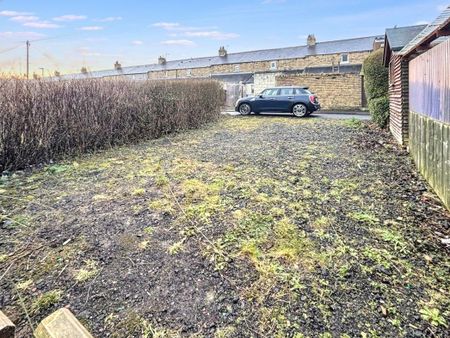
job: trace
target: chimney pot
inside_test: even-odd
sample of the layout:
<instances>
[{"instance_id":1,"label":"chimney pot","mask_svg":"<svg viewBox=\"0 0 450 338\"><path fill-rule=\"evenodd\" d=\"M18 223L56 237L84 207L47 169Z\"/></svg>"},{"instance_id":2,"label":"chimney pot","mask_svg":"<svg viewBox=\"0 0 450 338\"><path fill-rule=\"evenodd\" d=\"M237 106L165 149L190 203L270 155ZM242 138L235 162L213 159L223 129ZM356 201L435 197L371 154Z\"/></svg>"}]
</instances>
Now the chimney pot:
<instances>
[{"instance_id":1,"label":"chimney pot","mask_svg":"<svg viewBox=\"0 0 450 338\"><path fill-rule=\"evenodd\" d=\"M122 68L121 64L117 61L116 61L114 65L115 70L121 70Z\"/></svg>"},{"instance_id":2,"label":"chimney pot","mask_svg":"<svg viewBox=\"0 0 450 338\"><path fill-rule=\"evenodd\" d=\"M314 34L309 34L307 38L307 45L310 47L312 47L316 45L316 38Z\"/></svg>"},{"instance_id":3,"label":"chimney pot","mask_svg":"<svg viewBox=\"0 0 450 338\"><path fill-rule=\"evenodd\" d=\"M219 56L222 57L226 57L227 55L227 51L224 46L221 46L219 49Z\"/></svg>"},{"instance_id":4,"label":"chimney pot","mask_svg":"<svg viewBox=\"0 0 450 338\"><path fill-rule=\"evenodd\" d=\"M162 56L161 55L158 59L158 64L161 65L165 65L167 62L166 58Z\"/></svg>"}]
</instances>

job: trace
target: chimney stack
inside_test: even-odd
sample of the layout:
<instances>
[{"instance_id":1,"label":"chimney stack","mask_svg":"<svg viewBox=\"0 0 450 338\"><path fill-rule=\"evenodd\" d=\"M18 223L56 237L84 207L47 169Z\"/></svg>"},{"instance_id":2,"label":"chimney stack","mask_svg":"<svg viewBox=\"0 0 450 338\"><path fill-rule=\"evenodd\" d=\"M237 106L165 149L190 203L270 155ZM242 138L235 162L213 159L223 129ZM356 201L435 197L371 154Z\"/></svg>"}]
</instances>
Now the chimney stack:
<instances>
[{"instance_id":1,"label":"chimney stack","mask_svg":"<svg viewBox=\"0 0 450 338\"><path fill-rule=\"evenodd\" d=\"M114 65L114 69L117 70L121 70L122 68L121 64L117 61L116 61Z\"/></svg>"},{"instance_id":2,"label":"chimney stack","mask_svg":"<svg viewBox=\"0 0 450 338\"><path fill-rule=\"evenodd\" d=\"M161 55L158 59L158 64L161 65L165 65L167 62L166 58L162 56Z\"/></svg>"},{"instance_id":3,"label":"chimney stack","mask_svg":"<svg viewBox=\"0 0 450 338\"><path fill-rule=\"evenodd\" d=\"M55 77L60 77L61 75L59 71L55 71L54 74Z\"/></svg>"},{"instance_id":4,"label":"chimney stack","mask_svg":"<svg viewBox=\"0 0 450 338\"><path fill-rule=\"evenodd\" d=\"M81 73L83 74L87 74L88 72L86 67L82 67L81 69Z\"/></svg>"},{"instance_id":5,"label":"chimney stack","mask_svg":"<svg viewBox=\"0 0 450 338\"><path fill-rule=\"evenodd\" d=\"M222 57L226 57L227 55L227 51L224 46L221 46L219 49L219 56Z\"/></svg>"},{"instance_id":6,"label":"chimney stack","mask_svg":"<svg viewBox=\"0 0 450 338\"><path fill-rule=\"evenodd\" d=\"M378 37L376 38L375 39L373 45L373 51L375 51L379 49L384 47L384 38L382 37Z\"/></svg>"},{"instance_id":7,"label":"chimney stack","mask_svg":"<svg viewBox=\"0 0 450 338\"><path fill-rule=\"evenodd\" d=\"M307 45L310 47L314 47L316 44L316 38L314 34L309 34L307 38Z\"/></svg>"}]
</instances>

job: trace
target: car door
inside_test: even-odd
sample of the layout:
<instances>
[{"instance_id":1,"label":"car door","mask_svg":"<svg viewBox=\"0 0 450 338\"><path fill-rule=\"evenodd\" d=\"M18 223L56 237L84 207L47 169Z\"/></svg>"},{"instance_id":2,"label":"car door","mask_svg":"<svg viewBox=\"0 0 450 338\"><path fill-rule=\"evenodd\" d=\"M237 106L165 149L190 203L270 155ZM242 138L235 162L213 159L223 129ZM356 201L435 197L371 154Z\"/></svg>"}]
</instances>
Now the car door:
<instances>
[{"instance_id":1,"label":"car door","mask_svg":"<svg viewBox=\"0 0 450 338\"><path fill-rule=\"evenodd\" d=\"M291 107L294 102L294 88L281 88L276 98L276 109L277 111L288 112L290 111Z\"/></svg>"},{"instance_id":2,"label":"car door","mask_svg":"<svg viewBox=\"0 0 450 338\"><path fill-rule=\"evenodd\" d=\"M256 109L260 112L266 112L275 111L277 102L276 101L277 95L279 90L275 88L273 89L267 89L263 91L255 101L256 105Z\"/></svg>"}]
</instances>

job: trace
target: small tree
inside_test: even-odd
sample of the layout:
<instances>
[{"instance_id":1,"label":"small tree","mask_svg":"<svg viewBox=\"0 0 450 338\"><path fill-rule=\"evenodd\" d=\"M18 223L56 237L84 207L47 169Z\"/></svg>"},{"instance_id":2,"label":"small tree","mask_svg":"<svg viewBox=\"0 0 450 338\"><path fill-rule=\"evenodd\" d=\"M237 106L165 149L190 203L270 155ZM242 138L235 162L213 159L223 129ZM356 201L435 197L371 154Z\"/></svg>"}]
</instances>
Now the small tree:
<instances>
[{"instance_id":1,"label":"small tree","mask_svg":"<svg viewBox=\"0 0 450 338\"><path fill-rule=\"evenodd\" d=\"M368 56L365 60L363 66L363 71L365 83L365 89L369 104L369 109L372 115L373 120L382 128L384 128L388 125L389 117L389 103L388 88L389 76L388 69L383 64L383 50L379 49Z\"/></svg>"}]
</instances>

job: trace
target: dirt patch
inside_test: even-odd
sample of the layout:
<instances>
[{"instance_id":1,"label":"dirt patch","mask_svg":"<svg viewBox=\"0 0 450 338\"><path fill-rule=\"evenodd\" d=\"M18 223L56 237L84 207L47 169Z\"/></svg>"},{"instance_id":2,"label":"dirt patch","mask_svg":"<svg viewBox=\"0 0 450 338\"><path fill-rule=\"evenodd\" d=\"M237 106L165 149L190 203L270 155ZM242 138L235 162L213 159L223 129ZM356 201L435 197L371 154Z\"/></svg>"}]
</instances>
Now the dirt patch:
<instances>
[{"instance_id":1,"label":"dirt patch","mask_svg":"<svg viewBox=\"0 0 450 338\"><path fill-rule=\"evenodd\" d=\"M449 322L450 264L447 248L439 240L449 235L450 216L416 172L408 155L394 145L388 135L361 123L328 120L260 117L229 117L206 128L130 147L117 148L32 172L3 176L1 183L0 272L1 308L18 324L19 336L28 336L31 330L25 314L30 316L33 325L59 306L68 306L98 337L183 336L233 337L248 336L310 337L446 336Z\"/></svg>"}]
</instances>

